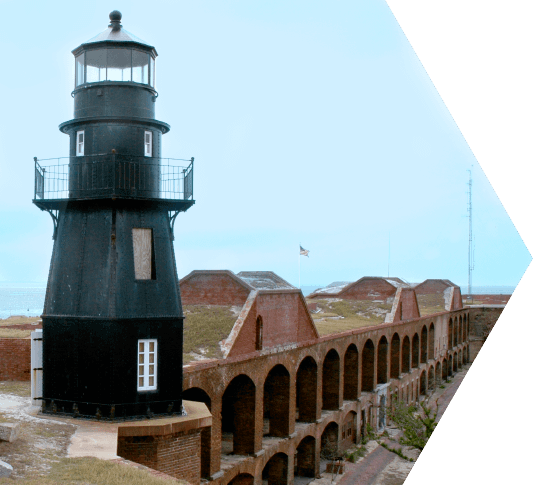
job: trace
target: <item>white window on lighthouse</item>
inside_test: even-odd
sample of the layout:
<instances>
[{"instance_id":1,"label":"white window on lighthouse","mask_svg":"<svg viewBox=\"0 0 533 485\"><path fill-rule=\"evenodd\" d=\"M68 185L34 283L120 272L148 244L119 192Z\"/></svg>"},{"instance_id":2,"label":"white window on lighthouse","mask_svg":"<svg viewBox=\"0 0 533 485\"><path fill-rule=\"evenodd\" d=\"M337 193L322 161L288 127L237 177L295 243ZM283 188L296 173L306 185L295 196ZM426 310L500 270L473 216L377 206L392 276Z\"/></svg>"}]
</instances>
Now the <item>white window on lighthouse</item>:
<instances>
[{"instance_id":1,"label":"white window on lighthouse","mask_svg":"<svg viewBox=\"0 0 533 485\"><path fill-rule=\"evenodd\" d=\"M144 145L145 149L144 150L144 155L148 157L152 157L152 132L150 131L145 131L144 136Z\"/></svg>"},{"instance_id":2,"label":"white window on lighthouse","mask_svg":"<svg viewBox=\"0 0 533 485\"><path fill-rule=\"evenodd\" d=\"M153 390L157 389L157 339L142 339L138 341L138 382L137 389L140 391Z\"/></svg>"},{"instance_id":3,"label":"white window on lighthouse","mask_svg":"<svg viewBox=\"0 0 533 485\"><path fill-rule=\"evenodd\" d=\"M79 156L83 156L84 154L84 131L78 131L76 135L76 155Z\"/></svg>"}]
</instances>

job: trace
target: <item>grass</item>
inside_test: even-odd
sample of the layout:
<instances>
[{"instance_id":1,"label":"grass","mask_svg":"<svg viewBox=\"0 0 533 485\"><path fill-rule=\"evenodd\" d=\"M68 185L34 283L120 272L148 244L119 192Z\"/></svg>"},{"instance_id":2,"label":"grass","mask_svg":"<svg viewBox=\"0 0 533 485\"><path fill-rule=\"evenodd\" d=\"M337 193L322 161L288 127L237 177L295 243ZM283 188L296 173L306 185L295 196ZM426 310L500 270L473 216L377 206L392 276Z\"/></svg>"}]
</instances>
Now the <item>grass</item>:
<instances>
[{"instance_id":1,"label":"grass","mask_svg":"<svg viewBox=\"0 0 533 485\"><path fill-rule=\"evenodd\" d=\"M25 324L31 324L37 322L41 322L41 319L38 317L12 316L5 319L0 319L0 327L5 326Z\"/></svg>"},{"instance_id":2,"label":"grass","mask_svg":"<svg viewBox=\"0 0 533 485\"><path fill-rule=\"evenodd\" d=\"M57 484L72 485L145 485L186 484L186 482L160 478L150 474L147 470L131 467L94 458L86 457L82 458L62 458L52 464L48 473L34 479L16 480L27 485L53 485ZM5 485L12 484L13 480L6 478L0 478L0 484Z\"/></svg>"},{"instance_id":3,"label":"grass","mask_svg":"<svg viewBox=\"0 0 533 485\"><path fill-rule=\"evenodd\" d=\"M194 356L189 353L194 352L208 358L222 358L223 356L219 344L220 341L227 338L237 318L236 314L232 311L230 306L198 305L184 305L184 311L185 319L184 324L183 347L183 354L184 364L195 360Z\"/></svg>"},{"instance_id":4,"label":"grass","mask_svg":"<svg viewBox=\"0 0 533 485\"><path fill-rule=\"evenodd\" d=\"M31 397L31 383L28 381L23 382L15 381L0 381L0 393L12 394L23 397Z\"/></svg>"},{"instance_id":5,"label":"grass","mask_svg":"<svg viewBox=\"0 0 533 485\"><path fill-rule=\"evenodd\" d=\"M31 330L25 330L8 328L4 328L0 327L0 338L26 338L31 336Z\"/></svg>"},{"instance_id":6,"label":"grass","mask_svg":"<svg viewBox=\"0 0 533 485\"><path fill-rule=\"evenodd\" d=\"M421 316L437 313L445 311L444 300L444 296L441 294L429 294L427 295L417 295L418 304Z\"/></svg>"},{"instance_id":7,"label":"grass","mask_svg":"<svg viewBox=\"0 0 533 485\"><path fill-rule=\"evenodd\" d=\"M325 300L316 300L317 308L321 311L312 315L317 329L320 336L343 332L349 330L376 325L383 323L386 313L391 311L391 304L382 303L366 300Z\"/></svg>"}]
</instances>

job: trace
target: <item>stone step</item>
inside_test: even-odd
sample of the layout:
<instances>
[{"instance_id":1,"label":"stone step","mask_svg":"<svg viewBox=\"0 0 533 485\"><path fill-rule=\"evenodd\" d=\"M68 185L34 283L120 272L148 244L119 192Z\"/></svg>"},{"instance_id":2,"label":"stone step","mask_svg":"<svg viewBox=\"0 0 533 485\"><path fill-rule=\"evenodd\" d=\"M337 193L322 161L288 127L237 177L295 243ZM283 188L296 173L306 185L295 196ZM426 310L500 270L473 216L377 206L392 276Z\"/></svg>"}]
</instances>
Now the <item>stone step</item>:
<instances>
[{"instance_id":1,"label":"stone step","mask_svg":"<svg viewBox=\"0 0 533 485\"><path fill-rule=\"evenodd\" d=\"M0 423L0 441L5 441L12 442L16 440L18 436L20 427L20 423Z\"/></svg>"}]
</instances>

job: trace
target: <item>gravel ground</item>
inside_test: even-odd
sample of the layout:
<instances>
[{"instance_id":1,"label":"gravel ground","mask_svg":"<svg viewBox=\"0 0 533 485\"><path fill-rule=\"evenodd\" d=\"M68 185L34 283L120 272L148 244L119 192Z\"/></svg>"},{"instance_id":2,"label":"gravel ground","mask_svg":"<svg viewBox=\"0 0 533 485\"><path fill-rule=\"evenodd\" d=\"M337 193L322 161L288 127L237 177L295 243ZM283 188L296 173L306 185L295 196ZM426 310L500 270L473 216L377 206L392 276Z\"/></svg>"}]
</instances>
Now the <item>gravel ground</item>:
<instances>
[{"instance_id":1,"label":"gravel ground","mask_svg":"<svg viewBox=\"0 0 533 485\"><path fill-rule=\"evenodd\" d=\"M0 422L20 423L20 430L18 438L13 443L0 441L0 460L9 463L14 469L11 477L16 479L31 478L37 478L43 475L50 467L52 462L66 456L71 437L76 430L75 426L33 416L28 414L31 407L30 392L30 383L19 383L16 389L11 388L10 383L0 383ZM28 387L25 393L24 386ZM3 387L8 387L4 391Z\"/></svg>"}]
</instances>

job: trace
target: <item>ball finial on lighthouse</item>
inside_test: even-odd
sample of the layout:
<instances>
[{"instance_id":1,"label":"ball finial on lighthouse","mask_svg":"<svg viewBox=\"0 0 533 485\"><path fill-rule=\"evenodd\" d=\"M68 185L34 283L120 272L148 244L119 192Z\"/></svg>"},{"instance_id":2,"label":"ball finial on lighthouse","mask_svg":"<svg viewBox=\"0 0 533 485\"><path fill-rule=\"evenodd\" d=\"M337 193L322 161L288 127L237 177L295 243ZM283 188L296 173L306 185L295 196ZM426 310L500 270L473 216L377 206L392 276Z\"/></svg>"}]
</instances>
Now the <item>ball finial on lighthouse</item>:
<instances>
[{"instance_id":1,"label":"ball finial on lighthouse","mask_svg":"<svg viewBox=\"0 0 533 485\"><path fill-rule=\"evenodd\" d=\"M119 30L121 27L120 23L121 21L122 15L120 11L116 10L113 10L109 15L110 20L111 22L109 26L113 28L113 30Z\"/></svg>"}]
</instances>

